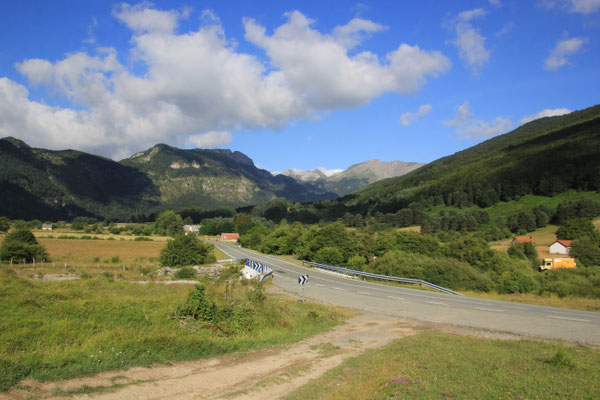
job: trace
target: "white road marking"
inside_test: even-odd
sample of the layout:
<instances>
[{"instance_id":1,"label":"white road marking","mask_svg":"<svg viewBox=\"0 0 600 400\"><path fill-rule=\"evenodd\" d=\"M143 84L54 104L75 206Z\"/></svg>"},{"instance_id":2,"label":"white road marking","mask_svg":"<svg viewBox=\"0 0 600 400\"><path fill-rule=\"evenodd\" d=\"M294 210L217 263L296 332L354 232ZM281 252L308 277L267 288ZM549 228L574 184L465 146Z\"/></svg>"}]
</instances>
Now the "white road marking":
<instances>
[{"instance_id":1,"label":"white road marking","mask_svg":"<svg viewBox=\"0 0 600 400\"><path fill-rule=\"evenodd\" d=\"M393 296L387 296L387 298L395 300L404 300L404 298Z\"/></svg>"},{"instance_id":2,"label":"white road marking","mask_svg":"<svg viewBox=\"0 0 600 400\"><path fill-rule=\"evenodd\" d=\"M584 319L574 318L568 317L554 316L548 315L545 317L550 318L557 319L574 321L581 322L591 322L590 320Z\"/></svg>"},{"instance_id":3,"label":"white road marking","mask_svg":"<svg viewBox=\"0 0 600 400\"><path fill-rule=\"evenodd\" d=\"M445 306L447 305L446 303L431 301L425 301L424 303L432 304L437 305L441 305Z\"/></svg>"},{"instance_id":4,"label":"white road marking","mask_svg":"<svg viewBox=\"0 0 600 400\"><path fill-rule=\"evenodd\" d=\"M503 310L490 308L480 307L475 307L475 309L485 311L503 312L505 311Z\"/></svg>"},{"instance_id":5,"label":"white road marking","mask_svg":"<svg viewBox=\"0 0 600 400\"><path fill-rule=\"evenodd\" d=\"M370 293L358 291L356 291L357 294L370 295Z\"/></svg>"}]
</instances>

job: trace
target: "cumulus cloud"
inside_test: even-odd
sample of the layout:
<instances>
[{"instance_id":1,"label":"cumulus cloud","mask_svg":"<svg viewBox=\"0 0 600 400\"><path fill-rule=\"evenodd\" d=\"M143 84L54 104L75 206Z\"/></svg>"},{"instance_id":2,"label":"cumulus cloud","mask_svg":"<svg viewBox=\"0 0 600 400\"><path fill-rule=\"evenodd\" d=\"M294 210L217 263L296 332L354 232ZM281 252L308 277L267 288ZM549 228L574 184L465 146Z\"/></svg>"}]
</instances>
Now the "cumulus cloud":
<instances>
[{"instance_id":1,"label":"cumulus cloud","mask_svg":"<svg viewBox=\"0 0 600 400\"><path fill-rule=\"evenodd\" d=\"M287 13L287 22L276 29L272 35L267 35L265 28L252 19L245 19L246 39L265 50L273 66L277 68L283 79L288 82L293 91L299 94L311 108L324 109L333 109L358 106L366 103L385 92L412 93L421 88L429 75L435 77L447 71L450 67L450 61L441 53L437 51L429 52L418 47L402 44L395 50L386 54L383 61L376 55L368 51L364 51L352 56L348 54L349 47L356 45L360 37L357 32L372 32L380 27L355 21L345 26L334 29L334 35L323 34L312 28L313 21L297 11Z\"/></svg>"},{"instance_id":2,"label":"cumulus cloud","mask_svg":"<svg viewBox=\"0 0 600 400\"><path fill-rule=\"evenodd\" d=\"M456 34L456 38L452 41L459 51L459 56L469 67L473 74L478 74L482 67L490 59L490 51L485 46L485 42L486 38L480 33L478 29L474 27L471 21L487 14L482 8L470 10L461 12L450 24Z\"/></svg>"},{"instance_id":3,"label":"cumulus cloud","mask_svg":"<svg viewBox=\"0 0 600 400\"><path fill-rule=\"evenodd\" d=\"M415 122L419 119L425 116L431 112L432 108L431 104L421 105L416 113L412 113L408 112L401 114L401 122L403 126L408 126Z\"/></svg>"},{"instance_id":4,"label":"cumulus cloud","mask_svg":"<svg viewBox=\"0 0 600 400\"><path fill-rule=\"evenodd\" d=\"M571 110L564 108L558 108L554 109L545 109L542 111L535 114L529 115L524 117L519 121L521 125L532 121L540 118L563 115L571 113Z\"/></svg>"},{"instance_id":5,"label":"cumulus cloud","mask_svg":"<svg viewBox=\"0 0 600 400\"><path fill-rule=\"evenodd\" d=\"M496 117L493 121L484 121L476 118L467 101L461 105L457 107L457 114L454 120L444 122L445 126L454 127L458 135L463 139L471 139L488 138L508 131L513 126L512 121L508 118L500 116Z\"/></svg>"},{"instance_id":6,"label":"cumulus cloud","mask_svg":"<svg viewBox=\"0 0 600 400\"><path fill-rule=\"evenodd\" d=\"M583 45L587 40L587 38L582 38L574 37L576 38L565 39L558 42L544 62L544 68L550 70L557 70L565 65L569 64L567 57L575 54L580 51Z\"/></svg>"},{"instance_id":7,"label":"cumulus cloud","mask_svg":"<svg viewBox=\"0 0 600 400\"><path fill-rule=\"evenodd\" d=\"M199 29L182 33L178 32L178 22L189 16L190 10L159 10L146 3L136 5L122 4L113 10L113 15L132 31L131 52L124 57L111 48L97 48L93 53L76 52L54 62L42 59L27 59L15 66L31 85L38 85L71 103L69 107L56 107L30 100L28 88L6 78L0 79L0 134L18 137L33 145L51 148L70 147L118 158L161 142L211 147L228 143L234 129L263 127L278 129L290 122L342 108L359 106L386 92L409 94L418 91L429 78L445 73L452 64L440 51L430 51L403 43L382 57L368 51L348 54L371 35L384 29L382 25L358 17L323 34L313 27L313 22L298 11L287 14L285 22L269 36L264 28L251 19L244 19L245 38L265 51L265 59L238 51L234 41L227 39L221 21L211 12L203 12ZM137 75L130 66L120 63L119 58L131 60L145 71Z\"/></svg>"}]
</instances>

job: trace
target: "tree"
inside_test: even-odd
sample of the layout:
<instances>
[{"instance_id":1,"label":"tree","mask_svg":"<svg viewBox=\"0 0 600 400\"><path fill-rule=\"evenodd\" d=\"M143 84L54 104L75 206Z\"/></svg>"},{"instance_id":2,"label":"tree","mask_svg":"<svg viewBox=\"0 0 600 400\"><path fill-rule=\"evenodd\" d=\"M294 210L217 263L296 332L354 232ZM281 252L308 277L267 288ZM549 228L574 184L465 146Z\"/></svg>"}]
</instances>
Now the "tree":
<instances>
[{"instance_id":1,"label":"tree","mask_svg":"<svg viewBox=\"0 0 600 400\"><path fill-rule=\"evenodd\" d=\"M565 240L570 240L574 239L587 238L597 243L598 241L598 234L595 230L593 223L589 219L585 218L574 218L568 220L557 230L556 234L558 239Z\"/></svg>"},{"instance_id":2,"label":"tree","mask_svg":"<svg viewBox=\"0 0 600 400\"><path fill-rule=\"evenodd\" d=\"M20 228L7 234L0 248L0 259L9 259L13 258L17 260L25 259L28 263L35 259L42 259L47 258L47 253L43 246L39 245L35 237L28 228Z\"/></svg>"},{"instance_id":3,"label":"tree","mask_svg":"<svg viewBox=\"0 0 600 400\"><path fill-rule=\"evenodd\" d=\"M160 235L174 236L182 232L183 232L183 221L180 215L171 210L168 210L161 213L158 217L154 225L155 232Z\"/></svg>"},{"instance_id":4,"label":"tree","mask_svg":"<svg viewBox=\"0 0 600 400\"><path fill-rule=\"evenodd\" d=\"M0 232L7 232L10 228L10 222L7 217L0 216Z\"/></svg>"},{"instance_id":5,"label":"tree","mask_svg":"<svg viewBox=\"0 0 600 400\"><path fill-rule=\"evenodd\" d=\"M571 245L571 249L569 255L577 259L580 264L586 267L597 265L600 265L600 246L588 238L581 238L583 239L574 240Z\"/></svg>"},{"instance_id":6,"label":"tree","mask_svg":"<svg viewBox=\"0 0 600 400\"><path fill-rule=\"evenodd\" d=\"M216 257L212 254L213 246L209 244L205 244L194 235L185 235L180 232L174 239L168 240L166 247L161 250L160 257L160 261L163 266L182 266L211 263L216 261Z\"/></svg>"}]
</instances>

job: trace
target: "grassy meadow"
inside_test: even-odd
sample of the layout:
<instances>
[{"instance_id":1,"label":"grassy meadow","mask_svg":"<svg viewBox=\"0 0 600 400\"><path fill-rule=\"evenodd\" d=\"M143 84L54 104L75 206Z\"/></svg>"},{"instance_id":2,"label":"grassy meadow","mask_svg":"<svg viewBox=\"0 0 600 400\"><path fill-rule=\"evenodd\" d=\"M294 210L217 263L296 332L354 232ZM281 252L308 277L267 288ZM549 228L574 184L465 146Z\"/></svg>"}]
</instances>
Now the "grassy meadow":
<instances>
[{"instance_id":1,"label":"grassy meadow","mask_svg":"<svg viewBox=\"0 0 600 400\"><path fill-rule=\"evenodd\" d=\"M252 307L249 294L254 287L242 283L232 284L204 281L209 293L222 307L243 306L244 315L251 315L253 323L247 330L234 333L216 331L174 318L175 312L185 301L192 288L188 285L162 285L157 283L141 284L101 276L72 281L44 282L21 278L10 268L3 266L0 272L0 390L7 390L27 378L45 381L88 375L102 371L123 369L133 366L193 359L289 343L328 329L348 316L347 312L309 303L302 305L299 301L268 296L262 306Z\"/></svg>"},{"instance_id":2,"label":"grassy meadow","mask_svg":"<svg viewBox=\"0 0 600 400\"><path fill-rule=\"evenodd\" d=\"M600 351L588 348L564 346L559 344L528 341L505 341L428 332L396 341L382 348L368 351L362 355L349 360L286 397L285 400L306 399L339 400L356 399L442 399L446 398L479 399L600 399Z\"/></svg>"}]
</instances>

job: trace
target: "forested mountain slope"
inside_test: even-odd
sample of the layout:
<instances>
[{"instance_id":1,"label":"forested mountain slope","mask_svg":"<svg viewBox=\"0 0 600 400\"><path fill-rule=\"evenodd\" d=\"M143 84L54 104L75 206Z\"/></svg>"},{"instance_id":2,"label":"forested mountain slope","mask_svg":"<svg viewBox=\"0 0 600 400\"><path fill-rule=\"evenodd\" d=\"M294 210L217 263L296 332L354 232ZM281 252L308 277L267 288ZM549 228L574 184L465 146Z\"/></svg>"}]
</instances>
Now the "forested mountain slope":
<instances>
[{"instance_id":1,"label":"forested mountain slope","mask_svg":"<svg viewBox=\"0 0 600 400\"><path fill-rule=\"evenodd\" d=\"M475 204L486 207L500 201L506 201L528 194L551 196L570 189L585 190L600 190L600 106L595 106L563 116L543 118L524 125L509 133L495 137L480 144L450 156L442 158L399 178L393 178L374 183L353 194L339 200L355 211L367 211L394 212L416 201L457 206L461 207Z\"/></svg>"},{"instance_id":2,"label":"forested mountain slope","mask_svg":"<svg viewBox=\"0 0 600 400\"><path fill-rule=\"evenodd\" d=\"M12 218L53 220L70 219L75 216L88 216L124 220L134 215L148 214L162 209L192 207L200 209L207 209L223 206L236 207L257 204L278 197L283 197L295 202L303 202L337 198L335 194L285 176L273 176L267 171L256 168L251 159L241 153L228 150L184 150L160 144L120 162L74 150L54 151L30 147L19 139L9 138L0 139L0 215Z\"/></svg>"},{"instance_id":3,"label":"forested mountain slope","mask_svg":"<svg viewBox=\"0 0 600 400\"><path fill-rule=\"evenodd\" d=\"M155 200L158 196L158 189L143 172L108 159L73 150L55 151L33 148L21 141L13 138L0 139L0 215L7 216L12 218L58 220L80 215L102 217L125 218L139 210L149 209L157 205Z\"/></svg>"}]
</instances>

